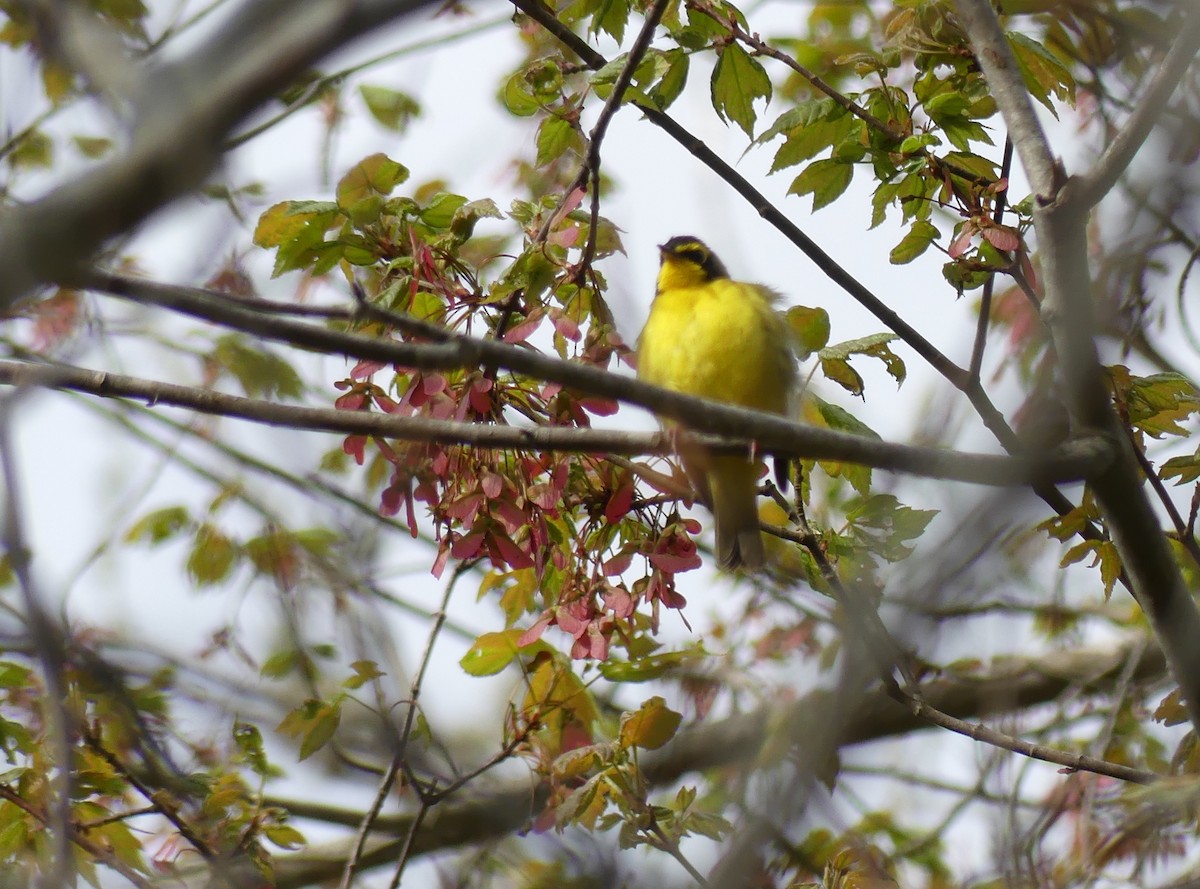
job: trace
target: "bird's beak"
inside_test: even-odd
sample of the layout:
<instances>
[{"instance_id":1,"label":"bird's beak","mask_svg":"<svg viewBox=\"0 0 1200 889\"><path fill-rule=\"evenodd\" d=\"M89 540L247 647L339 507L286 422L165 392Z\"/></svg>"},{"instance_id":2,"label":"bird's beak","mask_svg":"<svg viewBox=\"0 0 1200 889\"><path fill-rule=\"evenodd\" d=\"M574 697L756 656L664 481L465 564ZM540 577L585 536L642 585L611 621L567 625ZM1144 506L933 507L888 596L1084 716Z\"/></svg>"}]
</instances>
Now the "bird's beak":
<instances>
[{"instance_id":1,"label":"bird's beak","mask_svg":"<svg viewBox=\"0 0 1200 889\"><path fill-rule=\"evenodd\" d=\"M661 255L665 254L666 248L665 244L656 245Z\"/></svg>"}]
</instances>

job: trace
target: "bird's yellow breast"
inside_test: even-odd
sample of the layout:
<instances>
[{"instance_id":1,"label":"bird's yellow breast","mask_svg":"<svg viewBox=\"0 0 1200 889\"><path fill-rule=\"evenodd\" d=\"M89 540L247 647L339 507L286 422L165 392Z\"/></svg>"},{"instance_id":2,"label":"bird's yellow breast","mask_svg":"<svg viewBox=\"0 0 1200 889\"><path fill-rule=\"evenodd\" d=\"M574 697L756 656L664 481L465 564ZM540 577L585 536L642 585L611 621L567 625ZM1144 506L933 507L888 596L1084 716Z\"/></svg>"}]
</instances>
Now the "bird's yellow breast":
<instances>
[{"instance_id":1,"label":"bird's yellow breast","mask_svg":"<svg viewBox=\"0 0 1200 889\"><path fill-rule=\"evenodd\" d=\"M660 289L638 343L638 375L641 379L681 392L775 413L785 413L794 370L786 327L773 308L769 292L757 286L721 278L697 284L660 280Z\"/></svg>"}]
</instances>

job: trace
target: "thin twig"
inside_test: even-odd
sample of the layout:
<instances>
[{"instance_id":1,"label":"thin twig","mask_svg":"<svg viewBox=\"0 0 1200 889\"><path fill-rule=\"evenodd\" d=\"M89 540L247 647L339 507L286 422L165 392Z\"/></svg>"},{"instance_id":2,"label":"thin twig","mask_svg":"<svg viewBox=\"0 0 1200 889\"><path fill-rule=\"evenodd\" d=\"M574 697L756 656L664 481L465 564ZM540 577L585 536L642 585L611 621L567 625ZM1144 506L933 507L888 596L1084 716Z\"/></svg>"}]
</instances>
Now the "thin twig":
<instances>
[{"instance_id":1,"label":"thin twig","mask_svg":"<svg viewBox=\"0 0 1200 889\"><path fill-rule=\"evenodd\" d=\"M1072 771L1087 771L1138 784L1151 784L1163 777L1157 773L1099 759L1079 753L1072 753L1048 746L1027 741L988 727L980 723L970 723L947 714L918 699L909 697L908 704L914 716L933 724L982 742L1032 758L1063 766Z\"/></svg>"},{"instance_id":2,"label":"thin twig","mask_svg":"<svg viewBox=\"0 0 1200 889\"><path fill-rule=\"evenodd\" d=\"M1131 435L1131 444L1133 452L1143 472L1168 515L1175 528L1178 541L1188 553L1196 567L1200 570L1200 545L1189 531L1188 524L1183 518L1154 467Z\"/></svg>"},{"instance_id":3,"label":"thin twig","mask_svg":"<svg viewBox=\"0 0 1200 889\"><path fill-rule=\"evenodd\" d=\"M990 322L991 306L996 276L993 272L985 281L980 303L980 310L968 373L972 381L979 381ZM1001 178L1006 180L1010 179L1013 154L1013 143L1010 137L1006 137L1001 168ZM997 195L992 218L997 225L1002 222L1006 207L1008 188Z\"/></svg>"},{"instance_id":4,"label":"thin twig","mask_svg":"<svg viewBox=\"0 0 1200 889\"><path fill-rule=\"evenodd\" d=\"M1200 45L1200 12L1188 4L1180 4L1179 8L1185 19L1172 46L1156 70L1150 84L1134 104L1132 112L1121 129L1089 172L1073 180L1068 191L1068 198L1089 209L1104 198L1128 167L1158 121L1168 101L1186 72L1194 62Z\"/></svg>"},{"instance_id":5,"label":"thin twig","mask_svg":"<svg viewBox=\"0 0 1200 889\"><path fill-rule=\"evenodd\" d=\"M432 656L433 649L445 620L450 598L457 581L467 569L467 565L459 564L454 569L446 585L440 609L435 615L420 664L411 686L409 706L404 726L398 739L396 752L380 783L372 803L357 830L352 851L346 861L338 889L349 889L365 847L367 838L407 757L408 747L418 708L422 683ZM421 817L414 819L406 844L406 848L411 844ZM399 873L403 868L406 856L402 855L398 865ZM422 791L414 783L414 788L420 798ZM428 806L422 798L422 812Z\"/></svg>"}]
</instances>

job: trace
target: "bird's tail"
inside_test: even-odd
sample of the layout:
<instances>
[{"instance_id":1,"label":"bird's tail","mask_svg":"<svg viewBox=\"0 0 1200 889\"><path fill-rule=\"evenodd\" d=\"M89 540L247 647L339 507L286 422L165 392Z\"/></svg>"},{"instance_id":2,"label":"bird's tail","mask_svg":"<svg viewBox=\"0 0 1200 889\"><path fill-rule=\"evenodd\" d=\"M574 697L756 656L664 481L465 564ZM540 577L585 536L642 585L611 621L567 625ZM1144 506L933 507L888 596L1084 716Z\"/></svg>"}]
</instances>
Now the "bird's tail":
<instances>
[{"instance_id":1,"label":"bird's tail","mask_svg":"<svg viewBox=\"0 0 1200 889\"><path fill-rule=\"evenodd\" d=\"M713 457L708 477L712 509L715 521L717 557L720 567L726 570L758 571L765 565L765 553L759 526L757 506L757 487L758 465L742 457Z\"/></svg>"}]
</instances>

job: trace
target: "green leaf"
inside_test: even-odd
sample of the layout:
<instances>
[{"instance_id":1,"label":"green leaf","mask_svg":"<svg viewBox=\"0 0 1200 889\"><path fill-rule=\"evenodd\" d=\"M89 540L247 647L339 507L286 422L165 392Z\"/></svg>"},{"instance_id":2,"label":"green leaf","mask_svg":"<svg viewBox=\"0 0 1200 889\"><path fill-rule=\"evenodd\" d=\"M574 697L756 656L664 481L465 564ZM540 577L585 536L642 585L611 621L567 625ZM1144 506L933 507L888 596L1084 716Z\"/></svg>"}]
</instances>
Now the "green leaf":
<instances>
[{"instance_id":1,"label":"green leaf","mask_svg":"<svg viewBox=\"0 0 1200 889\"><path fill-rule=\"evenodd\" d=\"M197 532L186 565L187 574L199 585L209 585L214 584L226 578L234 567L240 554L239 550L233 542L212 525L204 524Z\"/></svg>"},{"instance_id":2,"label":"green leaf","mask_svg":"<svg viewBox=\"0 0 1200 889\"><path fill-rule=\"evenodd\" d=\"M513 114L520 117L526 117L533 116L541 109L543 104L534 94L523 71L517 71L512 74L505 83L501 90L500 98L505 107Z\"/></svg>"},{"instance_id":3,"label":"green leaf","mask_svg":"<svg viewBox=\"0 0 1200 889\"><path fill-rule=\"evenodd\" d=\"M262 214L254 232L254 243L263 248L277 247L276 260L272 276L277 277L287 271L314 268L330 251L340 251L340 246L325 241L325 233L341 219L341 214L336 204L329 202L305 201L290 201L276 204Z\"/></svg>"},{"instance_id":4,"label":"green leaf","mask_svg":"<svg viewBox=\"0 0 1200 889\"><path fill-rule=\"evenodd\" d=\"M8 154L7 159L9 165L14 169L23 170L38 168L47 168L52 165L54 144L50 137L40 130L35 129L30 131L20 139Z\"/></svg>"},{"instance_id":5,"label":"green leaf","mask_svg":"<svg viewBox=\"0 0 1200 889\"><path fill-rule=\"evenodd\" d=\"M903 360L892 352L888 344L899 338L893 333L879 333L829 346L821 351L822 360L826 357L833 359L848 359L851 355L860 354L879 359L884 363L887 371L898 383L902 383L906 377L906 368Z\"/></svg>"},{"instance_id":6,"label":"green leaf","mask_svg":"<svg viewBox=\"0 0 1200 889\"><path fill-rule=\"evenodd\" d=\"M466 203L455 210L449 226L451 233L460 241L465 241L472 236L476 222L482 218L493 218L500 219L504 218L502 213L491 199L481 199Z\"/></svg>"},{"instance_id":7,"label":"green leaf","mask_svg":"<svg viewBox=\"0 0 1200 889\"><path fill-rule=\"evenodd\" d=\"M1008 32L1007 36L1027 88L1032 95L1057 117L1057 113L1051 100L1052 95L1073 105L1075 101L1075 82L1071 74L1058 58L1041 44L1021 32Z\"/></svg>"},{"instance_id":8,"label":"green leaf","mask_svg":"<svg viewBox=\"0 0 1200 889\"><path fill-rule=\"evenodd\" d=\"M181 531L190 525L188 510L180 505L160 509L150 513L139 520L125 533L125 542L135 542L144 540L152 544L157 544L174 537Z\"/></svg>"},{"instance_id":9,"label":"green leaf","mask_svg":"<svg viewBox=\"0 0 1200 889\"><path fill-rule=\"evenodd\" d=\"M1110 596L1122 569L1120 557L1112 541L1096 540L1086 540L1069 548L1060 561L1060 568L1079 562L1089 554L1093 556L1091 567L1099 565L1106 601Z\"/></svg>"},{"instance_id":10,"label":"green leaf","mask_svg":"<svg viewBox=\"0 0 1200 889\"><path fill-rule=\"evenodd\" d=\"M438 193L432 198L427 206L420 211L420 220L431 228L441 232L447 230L459 209L466 205L467 201L465 196L449 193Z\"/></svg>"},{"instance_id":11,"label":"green leaf","mask_svg":"<svg viewBox=\"0 0 1200 889\"><path fill-rule=\"evenodd\" d=\"M648 92L648 97L659 110L666 110L680 95L686 83L689 70L689 56L681 49L674 49L659 54L659 61L656 67L666 67L659 79Z\"/></svg>"},{"instance_id":12,"label":"green leaf","mask_svg":"<svg viewBox=\"0 0 1200 889\"><path fill-rule=\"evenodd\" d=\"M608 34L619 43L623 40L624 33L630 13L630 5L629 0L600 0L598 7L592 19L592 33L603 31Z\"/></svg>"},{"instance_id":13,"label":"green leaf","mask_svg":"<svg viewBox=\"0 0 1200 889\"><path fill-rule=\"evenodd\" d=\"M701 652L694 650L682 650L648 655L629 661L619 661L610 659L599 664L600 673L607 679L614 682L642 682L654 680L677 670L681 665L694 662L703 656Z\"/></svg>"},{"instance_id":14,"label":"green leaf","mask_svg":"<svg viewBox=\"0 0 1200 889\"><path fill-rule=\"evenodd\" d=\"M403 131L412 118L420 114L420 104L406 93L378 86L363 85L358 88L370 114L382 125L388 129L398 132Z\"/></svg>"},{"instance_id":15,"label":"green leaf","mask_svg":"<svg viewBox=\"0 0 1200 889\"><path fill-rule=\"evenodd\" d=\"M820 364L822 372L827 379L840 385L854 395L861 396L864 390L864 382L859 374L850 365L847 357L834 353L827 354L827 350L822 350L820 356Z\"/></svg>"},{"instance_id":16,"label":"green leaf","mask_svg":"<svg viewBox=\"0 0 1200 889\"><path fill-rule=\"evenodd\" d=\"M803 361L827 345L830 333L830 319L827 311L822 308L814 308L802 306L795 306L788 309L785 316L792 334L799 359Z\"/></svg>"},{"instance_id":17,"label":"green leaf","mask_svg":"<svg viewBox=\"0 0 1200 889\"><path fill-rule=\"evenodd\" d=\"M848 187L853 177L853 165L835 160L827 159L813 162L798 176L793 181L787 192L799 196L813 194L813 211L819 210L836 200Z\"/></svg>"},{"instance_id":18,"label":"green leaf","mask_svg":"<svg viewBox=\"0 0 1200 889\"><path fill-rule=\"evenodd\" d=\"M303 384L297 372L282 358L256 342L252 346L240 334L227 334L217 339L209 359L219 368L229 373L236 378L247 396L257 398L266 397L297 398L303 393Z\"/></svg>"},{"instance_id":19,"label":"green leaf","mask_svg":"<svg viewBox=\"0 0 1200 889\"><path fill-rule=\"evenodd\" d=\"M289 825L273 824L263 828L263 835L275 846L288 850L293 850L303 847L306 843L306 839L302 833Z\"/></svg>"},{"instance_id":20,"label":"green leaf","mask_svg":"<svg viewBox=\"0 0 1200 889\"><path fill-rule=\"evenodd\" d=\"M256 726L239 720L234 722L233 731L233 738L243 757L253 771L264 778L271 775L276 771L270 764L265 753L261 732Z\"/></svg>"},{"instance_id":21,"label":"green leaf","mask_svg":"<svg viewBox=\"0 0 1200 889\"><path fill-rule=\"evenodd\" d=\"M73 136L72 141L77 150L84 156L90 159L97 159L108 153L113 146L113 140L102 137Z\"/></svg>"},{"instance_id":22,"label":"green leaf","mask_svg":"<svg viewBox=\"0 0 1200 889\"><path fill-rule=\"evenodd\" d=\"M663 698L658 695L647 700L636 712L622 714L618 739L623 748L635 747L651 750L660 748L673 737L681 722L683 716L667 707Z\"/></svg>"},{"instance_id":23,"label":"green leaf","mask_svg":"<svg viewBox=\"0 0 1200 889\"><path fill-rule=\"evenodd\" d=\"M583 144L583 140L574 123L564 118L551 115L545 118L538 127L536 142L537 146L536 166L542 167L560 158L570 150L579 153Z\"/></svg>"},{"instance_id":24,"label":"green leaf","mask_svg":"<svg viewBox=\"0 0 1200 889\"><path fill-rule=\"evenodd\" d=\"M387 675L377 667L376 662L368 660L357 660L350 665L355 674L342 682L343 687L352 690L357 689L371 680Z\"/></svg>"},{"instance_id":25,"label":"green leaf","mask_svg":"<svg viewBox=\"0 0 1200 889\"><path fill-rule=\"evenodd\" d=\"M890 252L889 259L892 264L905 264L912 261L924 253L933 242L940 234L935 225L923 220L916 220L899 244Z\"/></svg>"},{"instance_id":26,"label":"green leaf","mask_svg":"<svg viewBox=\"0 0 1200 889\"><path fill-rule=\"evenodd\" d=\"M470 649L459 662L465 672L473 676L495 675L506 667L517 657L519 650L517 643L523 633L521 629L514 628L500 632L489 632L478 637Z\"/></svg>"},{"instance_id":27,"label":"green leaf","mask_svg":"<svg viewBox=\"0 0 1200 889\"><path fill-rule=\"evenodd\" d=\"M340 723L340 706L336 704L328 704L320 706L303 735L299 752L299 759L303 761L327 745L334 735Z\"/></svg>"},{"instance_id":28,"label":"green leaf","mask_svg":"<svg viewBox=\"0 0 1200 889\"><path fill-rule=\"evenodd\" d=\"M892 494L876 494L861 498L858 502L847 505L846 517L852 534L872 552L891 562L899 561L910 556L914 548L907 543L921 536L930 522L937 514L937 510L919 510L904 505Z\"/></svg>"},{"instance_id":29,"label":"green leaf","mask_svg":"<svg viewBox=\"0 0 1200 889\"><path fill-rule=\"evenodd\" d=\"M809 395L812 404L816 407L819 420L832 429L871 439L877 441L881 440L880 436L850 413L840 406L827 402L814 395ZM818 465L831 477L844 477L858 493L865 496L869 491L872 474L870 467L830 460L821 460Z\"/></svg>"},{"instance_id":30,"label":"green leaf","mask_svg":"<svg viewBox=\"0 0 1200 889\"><path fill-rule=\"evenodd\" d=\"M1200 478L1200 452L1195 454L1173 457L1164 462L1159 471L1160 478L1164 480L1178 477L1177 485L1185 484Z\"/></svg>"},{"instance_id":31,"label":"green leaf","mask_svg":"<svg viewBox=\"0 0 1200 889\"><path fill-rule=\"evenodd\" d=\"M978 142L988 145L994 144L983 125L975 121L964 118L950 118L942 122L941 127L943 132L952 145L964 152L970 152L972 142Z\"/></svg>"},{"instance_id":32,"label":"green leaf","mask_svg":"<svg viewBox=\"0 0 1200 889\"><path fill-rule=\"evenodd\" d=\"M399 184L405 181L409 175L408 169L380 152L365 158L349 170L338 183L336 191L337 205L359 226L375 221L382 210L384 199Z\"/></svg>"},{"instance_id":33,"label":"green leaf","mask_svg":"<svg viewBox=\"0 0 1200 889\"><path fill-rule=\"evenodd\" d=\"M280 679L292 672L301 662L301 657L295 649L287 649L269 656L260 669L260 675L265 678Z\"/></svg>"},{"instance_id":34,"label":"green leaf","mask_svg":"<svg viewBox=\"0 0 1200 889\"><path fill-rule=\"evenodd\" d=\"M753 102L757 99L770 100L772 89L770 80L761 64L753 58L738 43L731 43L718 50L718 60L711 79L711 92L713 106L722 120L735 122L751 139L756 118Z\"/></svg>"}]
</instances>

